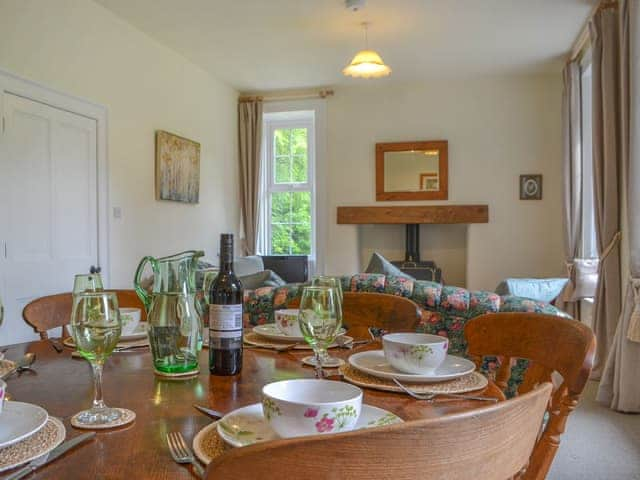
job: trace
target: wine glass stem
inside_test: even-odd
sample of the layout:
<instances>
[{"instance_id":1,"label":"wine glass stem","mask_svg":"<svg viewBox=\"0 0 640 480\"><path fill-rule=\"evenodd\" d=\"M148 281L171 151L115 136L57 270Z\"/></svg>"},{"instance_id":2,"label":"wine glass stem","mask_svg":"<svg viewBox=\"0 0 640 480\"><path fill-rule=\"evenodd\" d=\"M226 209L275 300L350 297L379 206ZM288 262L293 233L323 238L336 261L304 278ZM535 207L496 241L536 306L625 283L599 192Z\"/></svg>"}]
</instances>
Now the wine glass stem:
<instances>
[{"instance_id":1,"label":"wine glass stem","mask_svg":"<svg viewBox=\"0 0 640 480\"><path fill-rule=\"evenodd\" d=\"M93 409L105 409L106 406L103 400L102 387L102 372L103 368L101 363L92 363L93 374L94 382L94 392Z\"/></svg>"}]
</instances>

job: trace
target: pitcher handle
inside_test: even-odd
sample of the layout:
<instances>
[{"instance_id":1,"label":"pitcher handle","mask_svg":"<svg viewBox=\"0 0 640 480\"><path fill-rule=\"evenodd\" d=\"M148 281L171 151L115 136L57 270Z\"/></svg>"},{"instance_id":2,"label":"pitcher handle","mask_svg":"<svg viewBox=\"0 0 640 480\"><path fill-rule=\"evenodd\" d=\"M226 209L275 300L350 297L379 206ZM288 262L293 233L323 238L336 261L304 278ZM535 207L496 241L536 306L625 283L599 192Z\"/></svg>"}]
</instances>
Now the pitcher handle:
<instances>
[{"instance_id":1,"label":"pitcher handle","mask_svg":"<svg viewBox=\"0 0 640 480\"><path fill-rule=\"evenodd\" d=\"M141 261L136 270L134 280L134 287L137 294L140 299L143 303L146 311L148 314L151 304L151 297L142 285L140 284L143 271L146 264L150 263L155 276L156 272L156 259L150 256L145 256Z\"/></svg>"}]
</instances>

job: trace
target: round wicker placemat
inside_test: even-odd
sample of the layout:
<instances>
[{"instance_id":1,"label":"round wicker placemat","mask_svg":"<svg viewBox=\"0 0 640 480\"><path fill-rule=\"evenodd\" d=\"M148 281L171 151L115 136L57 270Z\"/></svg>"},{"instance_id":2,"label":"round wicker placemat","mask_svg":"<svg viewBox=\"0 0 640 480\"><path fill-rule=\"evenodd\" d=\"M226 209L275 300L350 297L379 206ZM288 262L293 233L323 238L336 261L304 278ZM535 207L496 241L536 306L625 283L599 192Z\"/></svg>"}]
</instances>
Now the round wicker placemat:
<instances>
[{"instance_id":1,"label":"round wicker placemat","mask_svg":"<svg viewBox=\"0 0 640 480\"><path fill-rule=\"evenodd\" d=\"M36 433L21 441L0 450L0 472L16 467L42 456L49 452L59 445L64 439L67 431L61 421L56 418L50 416L44 426Z\"/></svg>"},{"instance_id":2,"label":"round wicker placemat","mask_svg":"<svg viewBox=\"0 0 640 480\"><path fill-rule=\"evenodd\" d=\"M270 348L275 349L278 347L283 347L298 343L292 350L311 350L311 347L305 341L298 342L270 340L254 332L248 332L244 334L243 340L246 344L258 347ZM345 339L345 343L347 344L353 341L353 338L345 335L341 337ZM337 343L334 343L328 347L333 348L338 347Z\"/></svg>"},{"instance_id":3,"label":"round wicker placemat","mask_svg":"<svg viewBox=\"0 0 640 480\"><path fill-rule=\"evenodd\" d=\"M136 417L136 413L128 409L120 408L115 408L115 410L119 410L122 415L119 419L112 422L100 425L85 425L77 422L77 417L83 412L80 412L72 417L70 421L71 425L76 428L83 429L94 430L98 430L114 428L126 425L134 421Z\"/></svg>"},{"instance_id":4,"label":"round wicker placemat","mask_svg":"<svg viewBox=\"0 0 640 480\"><path fill-rule=\"evenodd\" d=\"M410 383L410 388L417 393L462 393L474 391L485 388L488 384L488 379L478 372L474 372L457 379L435 383ZM362 372L347 364L340 367L339 371L343 376L345 380L359 386L383 391L402 392L402 390L391 380L384 379L375 377Z\"/></svg>"},{"instance_id":5,"label":"round wicker placemat","mask_svg":"<svg viewBox=\"0 0 640 480\"><path fill-rule=\"evenodd\" d=\"M14 368L15 368L16 364L13 362L9 360L0 360L0 378L4 375L6 374Z\"/></svg>"},{"instance_id":6,"label":"round wicker placemat","mask_svg":"<svg viewBox=\"0 0 640 480\"><path fill-rule=\"evenodd\" d=\"M206 465L222 454L234 448L226 443L218 434L217 425L218 421L212 423L198 432L193 441L193 448L196 455L199 460Z\"/></svg>"}]
</instances>

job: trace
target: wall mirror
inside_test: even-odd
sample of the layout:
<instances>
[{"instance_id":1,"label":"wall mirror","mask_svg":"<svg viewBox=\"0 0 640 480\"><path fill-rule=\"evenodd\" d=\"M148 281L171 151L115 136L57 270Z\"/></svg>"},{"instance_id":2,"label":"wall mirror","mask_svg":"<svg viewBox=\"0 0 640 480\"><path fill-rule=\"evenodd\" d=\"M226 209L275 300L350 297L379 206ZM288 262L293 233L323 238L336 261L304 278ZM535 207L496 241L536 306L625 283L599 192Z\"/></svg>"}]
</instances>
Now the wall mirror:
<instances>
[{"instance_id":1,"label":"wall mirror","mask_svg":"<svg viewBox=\"0 0 640 480\"><path fill-rule=\"evenodd\" d=\"M420 142L406 142L380 143L376 144L376 201L405 200L446 200L448 196L448 141L422 141Z\"/></svg>"}]
</instances>

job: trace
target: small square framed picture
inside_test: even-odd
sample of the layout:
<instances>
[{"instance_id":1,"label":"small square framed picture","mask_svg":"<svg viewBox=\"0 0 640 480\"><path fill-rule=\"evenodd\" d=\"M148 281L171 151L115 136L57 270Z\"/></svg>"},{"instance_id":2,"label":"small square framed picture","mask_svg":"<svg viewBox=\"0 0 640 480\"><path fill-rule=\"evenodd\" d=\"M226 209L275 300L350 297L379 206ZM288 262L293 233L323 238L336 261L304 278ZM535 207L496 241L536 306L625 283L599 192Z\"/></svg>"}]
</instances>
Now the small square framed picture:
<instances>
[{"instance_id":1,"label":"small square framed picture","mask_svg":"<svg viewBox=\"0 0 640 480\"><path fill-rule=\"evenodd\" d=\"M520 176L520 200L542 200L542 174L524 174Z\"/></svg>"}]
</instances>

